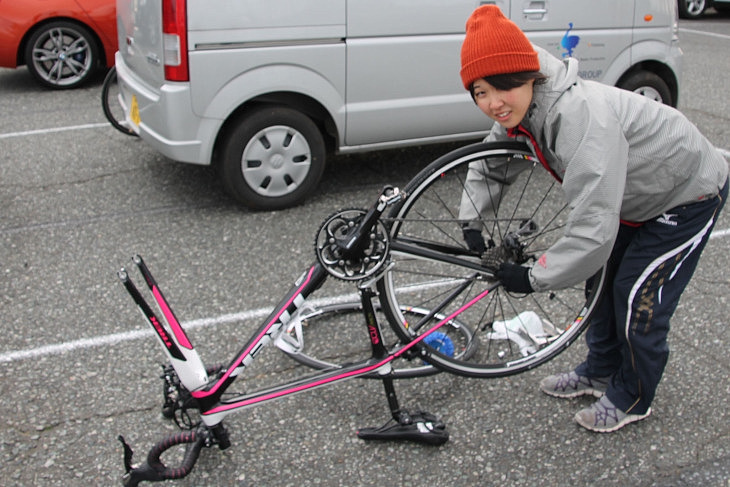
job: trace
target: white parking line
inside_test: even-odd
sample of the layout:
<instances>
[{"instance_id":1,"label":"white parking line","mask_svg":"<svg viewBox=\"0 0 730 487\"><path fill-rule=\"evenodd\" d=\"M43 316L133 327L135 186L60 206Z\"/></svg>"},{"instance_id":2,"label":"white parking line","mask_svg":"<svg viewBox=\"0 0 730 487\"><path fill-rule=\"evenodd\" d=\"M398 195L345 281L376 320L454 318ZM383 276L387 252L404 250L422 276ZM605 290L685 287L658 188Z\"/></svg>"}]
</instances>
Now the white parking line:
<instances>
[{"instance_id":1,"label":"white parking line","mask_svg":"<svg viewBox=\"0 0 730 487\"><path fill-rule=\"evenodd\" d=\"M52 128L32 130L28 131L14 132L0 134L0 139L47 134L61 132L79 130L96 129L110 126L108 123L95 123L93 124L87 124L71 126ZM730 159L730 150L719 148L718 149L726 158ZM724 36L729 38L730 36Z\"/></svg>"},{"instance_id":2,"label":"white parking line","mask_svg":"<svg viewBox=\"0 0 730 487\"><path fill-rule=\"evenodd\" d=\"M132 331L105 335L23 350L0 353L0 364L45 356L54 355L81 349L86 349L109 345L114 345L125 342L153 336L153 331L149 329L140 329ZM180 323L185 330L192 330L198 328L204 328L234 322L262 318L271 312L272 308L261 308L257 309L222 315L217 317L206 318ZM358 300L358 296L354 293L345 295L319 299L310 301L313 306L321 306L330 304L352 302ZM709 239L730 237L730 228L721 230L714 230Z\"/></svg>"},{"instance_id":3,"label":"white parking line","mask_svg":"<svg viewBox=\"0 0 730 487\"><path fill-rule=\"evenodd\" d=\"M137 330L94 337L18 351L6 352L0 355L0 363L12 362L27 359L59 354L79 349L85 349L108 345L114 345L125 342L153 336L153 331L149 329L139 329ZM217 317L190 321L181 324L186 330L223 324L242 320L260 318L266 315L271 309L261 309L246 311L240 313L228 314Z\"/></svg>"},{"instance_id":4,"label":"white parking line","mask_svg":"<svg viewBox=\"0 0 730 487\"><path fill-rule=\"evenodd\" d=\"M730 35L720 34L718 33L708 32L696 30L684 28L680 28L679 31L681 33L688 33L713 37L730 40Z\"/></svg>"},{"instance_id":5,"label":"white parking line","mask_svg":"<svg viewBox=\"0 0 730 487\"><path fill-rule=\"evenodd\" d=\"M153 336L153 330L145 328L131 331L88 338L23 350L7 352L0 354L0 363L12 362L44 356L55 355L80 349L85 349L116 344ZM241 312L226 314L216 317L199 319L181 323L185 330L190 330L246 320L261 319L271 312L273 308L260 308ZM322 306L331 304L352 302L358 299L357 294L354 293L310 301L313 306Z\"/></svg>"},{"instance_id":6,"label":"white parking line","mask_svg":"<svg viewBox=\"0 0 730 487\"><path fill-rule=\"evenodd\" d=\"M68 131L79 130L94 129L104 127L109 127L110 123L95 123L93 124L85 124L81 125L52 128L33 130L0 134L0 139L36 135L40 135Z\"/></svg>"}]
</instances>

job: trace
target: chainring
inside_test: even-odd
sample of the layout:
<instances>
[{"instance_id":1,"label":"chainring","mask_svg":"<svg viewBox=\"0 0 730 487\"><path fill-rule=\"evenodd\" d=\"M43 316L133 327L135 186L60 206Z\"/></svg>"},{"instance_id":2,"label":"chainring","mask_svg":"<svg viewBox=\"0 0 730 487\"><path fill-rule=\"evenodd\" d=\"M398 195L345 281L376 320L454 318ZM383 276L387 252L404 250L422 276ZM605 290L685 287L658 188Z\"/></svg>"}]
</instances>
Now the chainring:
<instances>
[{"instance_id":1,"label":"chainring","mask_svg":"<svg viewBox=\"0 0 730 487\"><path fill-rule=\"evenodd\" d=\"M353 255L345 256L346 250L344 246L352 232L356 229L367 211L360 209L345 209L337 212L326 219L318 231L315 243L315 249L318 260L325 268L329 274L337 278L348 281L358 281L372 276L382 268L387 258L390 244L388 233L382 222L378 220L360 249Z\"/></svg>"}]
</instances>

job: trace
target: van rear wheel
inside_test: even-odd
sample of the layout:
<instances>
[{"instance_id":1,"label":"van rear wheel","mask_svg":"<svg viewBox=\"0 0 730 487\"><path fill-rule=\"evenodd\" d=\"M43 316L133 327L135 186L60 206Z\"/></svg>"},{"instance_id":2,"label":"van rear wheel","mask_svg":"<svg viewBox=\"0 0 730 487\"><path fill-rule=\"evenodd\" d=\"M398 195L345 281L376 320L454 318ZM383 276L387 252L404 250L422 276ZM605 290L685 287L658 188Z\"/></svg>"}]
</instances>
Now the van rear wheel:
<instances>
[{"instance_id":1,"label":"van rear wheel","mask_svg":"<svg viewBox=\"0 0 730 487\"><path fill-rule=\"evenodd\" d=\"M267 106L252 111L239 120L226 135L222 149L220 176L224 187L236 200L253 209L276 210L296 205L314 190L322 175L325 163L325 147L323 138L316 124L307 116L288 107Z\"/></svg>"}]
</instances>

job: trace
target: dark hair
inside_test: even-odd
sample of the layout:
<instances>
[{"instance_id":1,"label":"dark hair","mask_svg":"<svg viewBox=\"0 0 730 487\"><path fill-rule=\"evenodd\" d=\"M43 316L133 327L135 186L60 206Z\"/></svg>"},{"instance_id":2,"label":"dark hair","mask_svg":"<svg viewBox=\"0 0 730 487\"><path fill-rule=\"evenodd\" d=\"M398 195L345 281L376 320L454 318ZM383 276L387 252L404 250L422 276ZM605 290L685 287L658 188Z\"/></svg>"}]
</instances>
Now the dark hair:
<instances>
[{"instance_id":1,"label":"dark hair","mask_svg":"<svg viewBox=\"0 0 730 487\"><path fill-rule=\"evenodd\" d=\"M500 74L482 78L488 83L496 89L506 91L516 88L525 84L531 80L535 80L535 85L543 84L547 81L548 77L539 71L528 71L526 72ZM470 88L470 92L473 99L475 96L473 82Z\"/></svg>"}]
</instances>

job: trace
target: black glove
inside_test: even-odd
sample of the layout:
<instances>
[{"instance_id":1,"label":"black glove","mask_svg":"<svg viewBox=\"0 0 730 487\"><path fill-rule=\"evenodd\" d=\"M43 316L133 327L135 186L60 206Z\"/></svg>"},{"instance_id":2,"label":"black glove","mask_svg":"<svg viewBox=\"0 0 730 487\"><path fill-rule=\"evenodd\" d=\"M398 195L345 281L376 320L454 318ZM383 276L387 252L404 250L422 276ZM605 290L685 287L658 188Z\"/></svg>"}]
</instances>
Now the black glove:
<instances>
[{"instance_id":1,"label":"black glove","mask_svg":"<svg viewBox=\"0 0 730 487\"><path fill-rule=\"evenodd\" d=\"M486 249L485 241L480 231L475 229L469 228L463 228L463 234L464 240L470 250L476 252L480 255L484 253Z\"/></svg>"},{"instance_id":2,"label":"black glove","mask_svg":"<svg viewBox=\"0 0 730 487\"><path fill-rule=\"evenodd\" d=\"M501 264L496 273L496 277L500 280L505 290L511 292L528 294L534 292L529 279L529 268L524 266L505 262Z\"/></svg>"}]
</instances>

